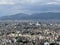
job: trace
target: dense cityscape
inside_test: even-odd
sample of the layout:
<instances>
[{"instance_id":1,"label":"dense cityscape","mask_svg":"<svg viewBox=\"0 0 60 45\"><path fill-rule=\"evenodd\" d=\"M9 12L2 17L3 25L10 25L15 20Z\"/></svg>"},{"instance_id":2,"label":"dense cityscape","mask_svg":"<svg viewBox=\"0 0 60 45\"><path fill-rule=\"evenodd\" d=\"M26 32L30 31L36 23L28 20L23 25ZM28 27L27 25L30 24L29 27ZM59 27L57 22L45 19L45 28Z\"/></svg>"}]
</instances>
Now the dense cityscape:
<instances>
[{"instance_id":1,"label":"dense cityscape","mask_svg":"<svg viewBox=\"0 0 60 45\"><path fill-rule=\"evenodd\" d=\"M60 45L60 23L51 23L41 22L35 21L36 22L32 21L21 22L23 21L19 22L15 22L11 21L13 22L0 22L0 45Z\"/></svg>"},{"instance_id":2,"label":"dense cityscape","mask_svg":"<svg viewBox=\"0 0 60 45\"><path fill-rule=\"evenodd\" d=\"M60 45L60 0L0 0L0 45Z\"/></svg>"}]
</instances>

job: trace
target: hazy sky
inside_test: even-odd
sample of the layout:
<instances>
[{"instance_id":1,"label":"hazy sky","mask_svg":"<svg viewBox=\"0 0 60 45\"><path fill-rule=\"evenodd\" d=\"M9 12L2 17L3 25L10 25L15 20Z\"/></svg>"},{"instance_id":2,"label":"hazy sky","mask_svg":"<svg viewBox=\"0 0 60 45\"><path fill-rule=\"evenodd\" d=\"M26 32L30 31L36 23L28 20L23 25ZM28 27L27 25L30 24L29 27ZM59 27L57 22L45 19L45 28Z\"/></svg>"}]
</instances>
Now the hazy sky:
<instances>
[{"instance_id":1,"label":"hazy sky","mask_svg":"<svg viewBox=\"0 0 60 45\"><path fill-rule=\"evenodd\" d=\"M33 13L46 12L60 12L60 0L0 0L0 16L9 15L15 14L18 13Z\"/></svg>"}]
</instances>

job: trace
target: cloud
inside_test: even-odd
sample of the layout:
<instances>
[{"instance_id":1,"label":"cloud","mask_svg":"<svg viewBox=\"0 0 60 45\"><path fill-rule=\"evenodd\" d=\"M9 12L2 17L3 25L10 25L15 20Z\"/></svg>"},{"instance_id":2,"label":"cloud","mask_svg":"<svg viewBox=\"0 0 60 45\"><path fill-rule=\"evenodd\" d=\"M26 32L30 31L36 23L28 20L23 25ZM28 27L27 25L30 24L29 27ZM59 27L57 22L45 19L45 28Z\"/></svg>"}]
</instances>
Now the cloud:
<instances>
[{"instance_id":1,"label":"cloud","mask_svg":"<svg viewBox=\"0 0 60 45\"><path fill-rule=\"evenodd\" d=\"M5 15L19 13L24 13L22 12L26 13L30 13L43 12L52 11L53 12L57 11L55 12L60 12L60 0L0 0L0 14L4 14L2 15L6 14Z\"/></svg>"},{"instance_id":2,"label":"cloud","mask_svg":"<svg viewBox=\"0 0 60 45\"><path fill-rule=\"evenodd\" d=\"M53 5L60 4L60 0L18 0L18 3L25 4L37 5L46 5L49 4L47 5L51 4L55 4Z\"/></svg>"},{"instance_id":3,"label":"cloud","mask_svg":"<svg viewBox=\"0 0 60 45\"><path fill-rule=\"evenodd\" d=\"M29 5L48 5L46 4L50 5L49 4L57 5L55 4L60 4L60 0L0 0L0 4L16 4Z\"/></svg>"},{"instance_id":4,"label":"cloud","mask_svg":"<svg viewBox=\"0 0 60 45\"><path fill-rule=\"evenodd\" d=\"M60 3L56 2L50 2L47 4L54 5L59 5Z\"/></svg>"},{"instance_id":5,"label":"cloud","mask_svg":"<svg viewBox=\"0 0 60 45\"><path fill-rule=\"evenodd\" d=\"M0 5L14 5L15 3L11 0L0 0Z\"/></svg>"}]
</instances>

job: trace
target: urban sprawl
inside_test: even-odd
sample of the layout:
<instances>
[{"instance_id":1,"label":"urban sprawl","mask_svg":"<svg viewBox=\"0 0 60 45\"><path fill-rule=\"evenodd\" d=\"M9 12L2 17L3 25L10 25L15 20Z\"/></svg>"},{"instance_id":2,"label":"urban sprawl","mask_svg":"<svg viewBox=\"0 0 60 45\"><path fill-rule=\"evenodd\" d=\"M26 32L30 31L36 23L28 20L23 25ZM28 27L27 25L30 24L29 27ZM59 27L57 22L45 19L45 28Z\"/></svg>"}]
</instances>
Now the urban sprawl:
<instances>
[{"instance_id":1,"label":"urban sprawl","mask_svg":"<svg viewBox=\"0 0 60 45\"><path fill-rule=\"evenodd\" d=\"M37 22L32 21L24 22L15 22L11 21L13 22L0 22L0 45L60 45L60 23L47 23L41 22L35 21Z\"/></svg>"}]
</instances>

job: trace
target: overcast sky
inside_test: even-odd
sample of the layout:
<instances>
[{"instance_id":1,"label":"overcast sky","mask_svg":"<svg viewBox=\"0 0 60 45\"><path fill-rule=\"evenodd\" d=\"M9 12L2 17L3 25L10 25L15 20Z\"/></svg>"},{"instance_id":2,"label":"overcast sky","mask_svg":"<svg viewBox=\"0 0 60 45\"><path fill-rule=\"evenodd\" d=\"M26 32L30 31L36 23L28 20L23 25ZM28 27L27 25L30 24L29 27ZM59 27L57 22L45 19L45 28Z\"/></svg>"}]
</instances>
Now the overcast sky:
<instances>
[{"instance_id":1,"label":"overcast sky","mask_svg":"<svg viewBox=\"0 0 60 45\"><path fill-rule=\"evenodd\" d=\"M28 14L32 13L36 13L47 12L60 12L60 0L0 0L0 16L10 15L18 13L30 13Z\"/></svg>"}]
</instances>

